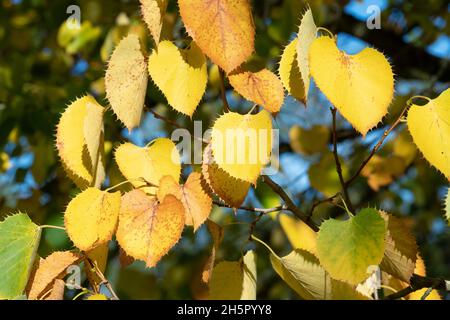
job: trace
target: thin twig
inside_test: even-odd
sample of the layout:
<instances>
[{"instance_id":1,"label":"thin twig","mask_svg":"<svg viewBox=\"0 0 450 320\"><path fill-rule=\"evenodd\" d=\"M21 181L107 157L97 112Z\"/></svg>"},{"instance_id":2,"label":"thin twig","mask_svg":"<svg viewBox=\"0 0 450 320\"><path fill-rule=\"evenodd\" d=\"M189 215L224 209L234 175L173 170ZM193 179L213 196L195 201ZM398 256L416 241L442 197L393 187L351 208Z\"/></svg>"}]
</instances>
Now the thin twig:
<instances>
[{"instance_id":1,"label":"thin twig","mask_svg":"<svg viewBox=\"0 0 450 320\"><path fill-rule=\"evenodd\" d=\"M110 283L98 267L96 263L92 261L87 255L85 260L90 264L91 270L92 268L101 281L100 285L106 285L104 286L108 289L112 296L112 300L120 300L112 287L111 283Z\"/></svg>"},{"instance_id":2,"label":"thin twig","mask_svg":"<svg viewBox=\"0 0 450 320\"><path fill-rule=\"evenodd\" d=\"M312 206L309 212L308 219L309 220L311 219L316 208L321 205L327 203L333 203L336 198L340 195L340 192L339 192L334 195L328 198L321 200L315 201Z\"/></svg>"},{"instance_id":3,"label":"thin twig","mask_svg":"<svg viewBox=\"0 0 450 320\"><path fill-rule=\"evenodd\" d=\"M148 107L145 108L154 115L154 117L167 123L177 128L182 129L184 128L176 122L167 118L166 117L159 114L155 111L152 109Z\"/></svg>"},{"instance_id":4,"label":"thin twig","mask_svg":"<svg viewBox=\"0 0 450 320\"><path fill-rule=\"evenodd\" d=\"M258 208L246 206L242 206L236 209L238 210L242 210L251 212L262 213L263 215L288 209L286 205L282 205L272 208ZM221 207L234 209L234 208L226 204L219 201L213 201L214 204Z\"/></svg>"},{"instance_id":5,"label":"thin twig","mask_svg":"<svg viewBox=\"0 0 450 320\"><path fill-rule=\"evenodd\" d=\"M351 212L354 212L354 208L348 193L347 186L346 184L343 176L341 163L338 155L337 146L336 116L337 110L334 106L330 108L332 114L333 126L333 152L336 165L336 170L338 174L340 182L342 187L342 191L346 202Z\"/></svg>"},{"instance_id":6,"label":"thin twig","mask_svg":"<svg viewBox=\"0 0 450 320\"><path fill-rule=\"evenodd\" d=\"M409 108L409 104L407 104L397 119L392 125L389 129L385 130L384 134L383 135L378 142L374 147L368 157L364 160L355 174L347 181L345 183L346 188L348 188L358 177L362 171L376 153L382 146L385 140L389 135L400 123L405 114Z\"/></svg>"},{"instance_id":7,"label":"thin twig","mask_svg":"<svg viewBox=\"0 0 450 320\"><path fill-rule=\"evenodd\" d=\"M225 112L230 112L230 108L226 97L225 84L225 74L223 70L219 68L220 80L220 93L222 101L224 105L224 108Z\"/></svg>"},{"instance_id":8,"label":"thin twig","mask_svg":"<svg viewBox=\"0 0 450 320\"><path fill-rule=\"evenodd\" d=\"M269 177L267 175L263 175L262 178L263 182L269 186L273 191L279 195L281 199L283 199L287 207L287 210L291 211L295 216L304 222L309 226L315 231L318 231L318 227L313 223L310 221L308 215L295 205L295 204L283 189L283 188L276 183Z\"/></svg>"},{"instance_id":9,"label":"thin twig","mask_svg":"<svg viewBox=\"0 0 450 320\"><path fill-rule=\"evenodd\" d=\"M426 288L432 288L436 290L450 291L450 281L444 279L434 278L425 277L414 274L410 280L410 285L404 289L383 298L386 300L393 300L400 299L416 291Z\"/></svg>"}]
</instances>

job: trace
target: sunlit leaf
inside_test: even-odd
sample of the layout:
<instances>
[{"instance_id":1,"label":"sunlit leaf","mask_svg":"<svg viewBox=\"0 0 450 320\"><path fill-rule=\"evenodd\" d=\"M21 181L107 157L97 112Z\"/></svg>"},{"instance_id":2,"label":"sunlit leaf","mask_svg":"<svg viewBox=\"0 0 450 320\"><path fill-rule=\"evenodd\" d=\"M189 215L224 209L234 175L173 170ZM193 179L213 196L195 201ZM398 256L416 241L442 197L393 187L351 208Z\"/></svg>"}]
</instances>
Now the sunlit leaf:
<instances>
[{"instance_id":1,"label":"sunlit leaf","mask_svg":"<svg viewBox=\"0 0 450 320\"><path fill-rule=\"evenodd\" d=\"M300 101L305 101L305 90L302 79L297 60L297 49L298 39L296 38L287 45L282 54L280 62L278 71L279 75L284 87L288 92L292 96Z\"/></svg>"},{"instance_id":2,"label":"sunlit leaf","mask_svg":"<svg viewBox=\"0 0 450 320\"><path fill-rule=\"evenodd\" d=\"M306 251L312 254L317 256L317 235L307 224L300 220L292 217L286 214L280 214L279 219L282 227L291 244L294 249L301 249Z\"/></svg>"},{"instance_id":3,"label":"sunlit leaf","mask_svg":"<svg viewBox=\"0 0 450 320\"><path fill-rule=\"evenodd\" d=\"M140 0L141 6L141 12L144 20L147 25L154 40L158 44L160 40L161 31L163 22L163 18L166 11L169 0Z\"/></svg>"}]
</instances>

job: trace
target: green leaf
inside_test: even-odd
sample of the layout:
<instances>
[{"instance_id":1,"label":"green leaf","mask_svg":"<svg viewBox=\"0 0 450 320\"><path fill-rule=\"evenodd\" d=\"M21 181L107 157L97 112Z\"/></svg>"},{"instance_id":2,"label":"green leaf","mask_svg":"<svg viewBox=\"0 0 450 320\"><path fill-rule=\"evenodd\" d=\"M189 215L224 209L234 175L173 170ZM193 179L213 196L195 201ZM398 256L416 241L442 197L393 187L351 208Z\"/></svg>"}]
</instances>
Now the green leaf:
<instances>
[{"instance_id":1,"label":"green leaf","mask_svg":"<svg viewBox=\"0 0 450 320\"><path fill-rule=\"evenodd\" d=\"M256 269L255 256L253 251L248 251L241 261L224 261L217 264L213 270L210 283L210 292L209 299L214 300L256 300Z\"/></svg>"},{"instance_id":2,"label":"green leaf","mask_svg":"<svg viewBox=\"0 0 450 320\"><path fill-rule=\"evenodd\" d=\"M374 265L379 265L383 258L385 246L386 223L377 210L373 209L364 209L357 215L346 221L342 221L331 219L324 222L319 230L317 242L317 251L319 260L322 265L334 279L344 281L355 285L363 281L369 276L368 267Z\"/></svg>"},{"instance_id":3,"label":"green leaf","mask_svg":"<svg viewBox=\"0 0 450 320\"><path fill-rule=\"evenodd\" d=\"M0 299L12 299L22 295L29 277L32 265L34 261L39 243L41 232L41 228L32 222L28 215L21 213L10 216L0 223Z\"/></svg>"}]
</instances>

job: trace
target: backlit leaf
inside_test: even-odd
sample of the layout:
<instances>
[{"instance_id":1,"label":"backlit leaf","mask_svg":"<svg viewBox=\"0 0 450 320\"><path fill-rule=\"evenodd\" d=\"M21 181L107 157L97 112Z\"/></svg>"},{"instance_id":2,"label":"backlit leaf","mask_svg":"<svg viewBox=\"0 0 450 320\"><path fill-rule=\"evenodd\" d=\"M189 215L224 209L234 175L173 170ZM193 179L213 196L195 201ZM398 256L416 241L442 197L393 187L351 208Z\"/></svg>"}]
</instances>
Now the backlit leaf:
<instances>
[{"instance_id":1,"label":"backlit leaf","mask_svg":"<svg viewBox=\"0 0 450 320\"><path fill-rule=\"evenodd\" d=\"M301 249L306 251L312 254L317 256L317 235L307 224L300 220L283 213L279 217L280 223L293 248L296 249Z\"/></svg>"},{"instance_id":2,"label":"backlit leaf","mask_svg":"<svg viewBox=\"0 0 450 320\"><path fill-rule=\"evenodd\" d=\"M282 54L280 62L278 71L279 75L284 87L288 92L292 96L300 101L305 101L305 90L302 79L297 60L297 49L298 39L296 38L287 45Z\"/></svg>"},{"instance_id":3,"label":"backlit leaf","mask_svg":"<svg viewBox=\"0 0 450 320\"><path fill-rule=\"evenodd\" d=\"M327 148L330 138L330 131L327 126L313 126L313 127L309 129L305 129L299 126L292 126L289 132L289 135L291 146L295 152L305 155L310 155L321 152L328 149Z\"/></svg>"},{"instance_id":4,"label":"backlit leaf","mask_svg":"<svg viewBox=\"0 0 450 320\"><path fill-rule=\"evenodd\" d=\"M329 100L352 125L358 131L365 136L369 130L377 125L386 114L393 97L394 89L394 79L392 69L388 61L383 54L372 48L367 48L355 55L349 55L339 50L335 40L326 36L318 37L312 44L309 55L310 71L317 85Z\"/></svg>"},{"instance_id":5,"label":"backlit leaf","mask_svg":"<svg viewBox=\"0 0 450 320\"><path fill-rule=\"evenodd\" d=\"M217 119L213 127L211 145L214 158L219 167L235 178L240 179L255 184L257 179L263 168L269 161L272 148L272 120L269 114L264 110L255 115L249 114L245 115L241 115L237 113L229 112Z\"/></svg>"},{"instance_id":6,"label":"backlit leaf","mask_svg":"<svg viewBox=\"0 0 450 320\"><path fill-rule=\"evenodd\" d=\"M447 222L450 226L450 187L447 191L447 194L445 202L445 217L447 221Z\"/></svg>"},{"instance_id":7,"label":"backlit leaf","mask_svg":"<svg viewBox=\"0 0 450 320\"><path fill-rule=\"evenodd\" d=\"M144 105L144 101L147 87L148 77L145 59L141 51L141 47L138 35L131 34L121 40L121 41L114 51L109 62L105 77L105 84L107 97L113 110L121 122L130 130L140 125L141 117Z\"/></svg>"},{"instance_id":8,"label":"backlit leaf","mask_svg":"<svg viewBox=\"0 0 450 320\"><path fill-rule=\"evenodd\" d=\"M80 250L87 251L92 249L97 246L105 243L111 239L116 229L120 205L120 192L111 193L94 188L89 188L78 194L75 198L71 200L65 212L65 224L68 235L73 242Z\"/></svg>"},{"instance_id":9,"label":"backlit leaf","mask_svg":"<svg viewBox=\"0 0 450 320\"><path fill-rule=\"evenodd\" d=\"M278 113L282 106L284 99L284 93L283 86L279 78L273 73L267 69L263 69L257 72L253 72L239 69L237 71L232 73L228 76L230 83L236 91L248 100L264 107L268 111L272 113Z\"/></svg>"},{"instance_id":10,"label":"backlit leaf","mask_svg":"<svg viewBox=\"0 0 450 320\"><path fill-rule=\"evenodd\" d=\"M157 138L149 147L139 147L129 143L122 144L115 150L115 158L121 172L133 185L136 188L141 188L145 186L147 182L157 186L161 178L167 175L172 176L178 183L181 172L181 162L180 157L175 145L170 139L162 138ZM155 187L146 187L142 190L151 193L155 191ZM138 181L143 178L146 182Z\"/></svg>"},{"instance_id":11,"label":"backlit leaf","mask_svg":"<svg viewBox=\"0 0 450 320\"><path fill-rule=\"evenodd\" d=\"M317 253L321 264L329 273L334 279L344 281L356 285L364 280L369 276L368 271L369 266L379 265L383 258L385 246L386 223L376 209L364 209L355 216L350 218L346 221L341 221L333 219L329 219L322 224L318 233L317 244Z\"/></svg>"},{"instance_id":12,"label":"backlit leaf","mask_svg":"<svg viewBox=\"0 0 450 320\"><path fill-rule=\"evenodd\" d=\"M157 45L160 40L161 31L163 23L163 18L166 11L169 0L140 0L141 6L141 12L143 16L143 19L147 25L154 40Z\"/></svg>"},{"instance_id":13,"label":"backlit leaf","mask_svg":"<svg viewBox=\"0 0 450 320\"><path fill-rule=\"evenodd\" d=\"M25 289L36 255L39 244L41 232L41 228L34 224L26 214L19 213L8 217L0 223L0 299L12 299L21 295Z\"/></svg>"},{"instance_id":14,"label":"backlit leaf","mask_svg":"<svg viewBox=\"0 0 450 320\"><path fill-rule=\"evenodd\" d=\"M255 33L249 0L178 0L181 16L187 31L205 54L215 63L228 73L232 71L248 59L254 50L254 37Z\"/></svg>"},{"instance_id":15,"label":"backlit leaf","mask_svg":"<svg viewBox=\"0 0 450 320\"><path fill-rule=\"evenodd\" d=\"M140 190L134 190L123 195L120 211L118 228L116 236L119 243L123 250L130 256L138 260L145 261L148 267L154 267L159 261L180 239L185 223L185 216L183 204L174 195L167 195L159 204L155 197L150 197Z\"/></svg>"},{"instance_id":16,"label":"backlit leaf","mask_svg":"<svg viewBox=\"0 0 450 320\"><path fill-rule=\"evenodd\" d=\"M224 261L217 264L213 270L210 283L210 294L209 299L214 300L256 300L256 279L257 281L255 255L253 251L248 251L241 261Z\"/></svg>"},{"instance_id":17,"label":"backlit leaf","mask_svg":"<svg viewBox=\"0 0 450 320\"><path fill-rule=\"evenodd\" d=\"M330 197L334 195L341 190L341 184L338 175L336 171L336 166L334 157L332 153L328 152L329 153L324 154L318 163L312 165L309 169L308 174L311 185L317 190L324 194L325 196ZM349 179L349 172L348 167L345 162L344 163L341 158L341 163L342 171L344 179Z\"/></svg>"},{"instance_id":18,"label":"backlit leaf","mask_svg":"<svg viewBox=\"0 0 450 320\"><path fill-rule=\"evenodd\" d=\"M412 105L408 113L407 122L409 130L413 138L414 142L427 160L437 169L450 180L450 89L448 89L435 99L431 100L424 106Z\"/></svg>"},{"instance_id":19,"label":"backlit leaf","mask_svg":"<svg viewBox=\"0 0 450 320\"><path fill-rule=\"evenodd\" d=\"M88 95L78 99L69 105L62 115L57 126L56 141L56 146L63 165L68 175L81 189L93 184L93 180L95 179L94 185L100 186L105 176L103 161L103 107L99 105L93 97Z\"/></svg>"},{"instance_id":20,"label":"backlit leaf","mask_svg":"<svg viewBox=\"0 0 450 320\"><path fill-rule=\"evenodd\" d=\"M202 171L203 178L204 178L207 185L211 190L215 194L228 205L234 208L239 208L244 201L248 193L251 183L232 177L215 163L212 154L210 143L205 149L203 158Z\"/></svg>"},{"instance_id":21,"label":"backlit leaf","mask_svg":"<svg viewBox=\"0 0 450 320\"><path fill-rule=\"evenodd\" d=\"M317 36L317 27L316 27L311 9L308 9L302 17L297 38L298 40L296 46L297 56L297 60L300 71L301 76L301 80L303 81L305 100L307 100L310 84L310 69L309 54L311 45Z\"/></svg>"},{"instance_id":22,"label":"backlit leaf","mask_svg":"<svg viewBox=\"0 0 450 320\"><path fill-rule=\"evenodd\" d=\"M193 171L189 176L185 184L181 186L170 176L165 176L160 180L158 192L157 194L159 201L162 201L166 195L171 194L173 195L182 202L185 209L186 217L186 224L194 226L194 232L207 220L212 208L212 200L205 192L202 186L201 179L201 174Z\"/></svg>"},{"instance_id":23,"label":"backlit leaf","mask_svg":"<svg viewBox=\"0 0 450 320\"><path fill-rule=\"evenodd\" d=\"M178 49L176 45L169 41L162 41L158 46L157 50L153 51L149 58L148 65L148 71L153 81L166 97L169 104L176 110L188 116L192 116L204 95L207 83L207 69L205 56L193 41L188 49Z\"/></svg>"}]
</instances>

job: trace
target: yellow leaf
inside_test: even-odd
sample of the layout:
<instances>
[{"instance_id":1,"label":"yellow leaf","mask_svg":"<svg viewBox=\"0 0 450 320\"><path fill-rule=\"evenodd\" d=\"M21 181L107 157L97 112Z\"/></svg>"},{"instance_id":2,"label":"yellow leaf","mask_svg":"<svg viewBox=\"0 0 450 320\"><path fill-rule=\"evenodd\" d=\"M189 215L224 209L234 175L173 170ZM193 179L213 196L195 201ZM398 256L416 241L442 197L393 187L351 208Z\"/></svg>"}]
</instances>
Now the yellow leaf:
<instances>
[{"instance_id":1,"label":"yellow leaf","mask_svg":"<svg viewBox=\"0 0 450 320\"><path fill-rule=\"evenodd\" d=\"M388 61L383 54L372 48L367 48L355 55L349 55L339 50L335 40L329 37L323 36L318 38L312 43L309 56L310 70L312 76L320 89L330 101L353 126L358 131L365 136L368 131L379 123L387 112L393 96L394 88L394 79L392 69Z\"/></svg>"},{"instance_id":2,"label":"yellow leaf","mask_svg":"<svg viewBox=\"0 0 450 320\"><path fill-rule=\"evenodd\" d=\"M233 177L223 170L219 168L212 155L211 144L207 144L209 145L205 148L202 167L202 175L207 185L211 190L211 192L217 195L220 199L233 208L239 208L244 201L248 193L251 184L250 183Z\"/></svg>"},{"instance_id":3,"label":"yellow leaf","mask_svg":"<svg viewBox=\"0 0 450 320\"><path fill-rule=\"evenodd\" d=\"M278 113L282 106L284 99L284 92L282 83L276 75L267 69L263 69L257 72L254 72L238 69L238 71L231 73L228 78L234 89L246 99L264 107L268 111L272 113Z\"/></svg>"},{"instance_id":4,"label":"yellow leaf","mask_svg":"<svg viewBox=\"0 0 450 320\"><path fill-rule=\"evenodd\" d=\"M416 264L416 266L414 270L414 273L420 276L426 277L426 268L424 260L423 260L419 254L418 253ZM420 300L427 290L426 288L419 290L412 293L406 297L410 300ZM428 297L424 300L442 300L441 296L440 295L436 290L432 290Z\"/></svg>"},{"instance_id":5,"label":"yellow leaf","mask_svg":"<svg viewBox=\"0 0 450 320\"><path fill-rule=\"evenodd\" d=\"M256 300L256 278L257 280L255 255L253 251L248 251L241 261L224 261L217 264L214 268L212 272L210 284L210 292L209 299L214 300Z\"/></svg>"},{"instance_id":6,"label":"yellow leaf","mask_svg":"<svg viewBox=\"0 0 450 320\"><path fill-rule=\"evenodd\" d=\"M178 183L181 172L181 162L179 154L174 143L170 139L160 138L153 141L150 146L142 148L129 143L122 144L115 150L115 158L121 172L136 188L141 188L147 184L138 180L143 178L145 181L154 185L158 185L161 178L165 176L172 176ZM156 188L150 187L144 187L144 191L150 193L154 192Z\"/></svg>"},{"instance_id":7,"label":"yellow leaf","mask_svg":"<svg viewBox=\"0 0 450 320\"><path fill-rule=\"evenodd\" d=\"M65 281L60 279L55 279L51 292L48 296L43 299L48 300L64 300L64 292L66 285Z\"/></svg>"},{"instance_id":8,"label":"yellow leaf","mask_svg":"<svg viewBox=\"0 0 450 320\"><path fill-rule=\"evenodd\" d=\"M171 41L162 41L158 46L157 50L153 51L149 58L148 65L148 70L152 79L166 97L169 104L176 110L191 117L195 111L201 100L205 91L207 83L207 69L206 60L203 54L194 42L191 42L190 48L182 50L178 48Z\"/></svg>"},{"instance_id":9,"label":"yellow leaf","mask_svg":"<svg viewBox=\"0 0 450 320\"><path fill-rule=\"evenodd\" d=\"M69 176L80 188L84 188L90 185L100 186L104 178L103 154L99 151L103 148L103 107L98 104L93 97L89 95L78 99L67 107L61 117L57 127L56 140L56 145L65 170ZM97 176L94 177L95 171Z\"/></svg>"},{"instance_id":10,"label":"yellow leaf","mask_svg":"<svg viewBox=\"0 0 450 320\"><path fill-rule=\"evenodd\" d=\"M199 46L206 55L215 63L228 73L232 71L237 67L247 60L254 50L254 37L255 33L254 28L250 5L248 0L215 0L212 2L209 0L179 0L178 2L182 19L189 34Z\"/></svg>"},{"instance_id":11,"label":"yellow leaf","mask_svg":"<svg viewBox=\"0 0 450 320\"><path fill-rule=\"evenodd\" d=\"M257 179L265 165L269 162L272 146L272 120L269 114L264 110L255 115L249 114L245 115L241 115L237 113L230 112L223 115L215 122L212 132L212 136L211 145L214 158L219 167L235 178L240 179L255 184Z\"/></svg>"},{"instance_id":12,"label":"yellow leaf","mask_svg":"<svg viewBox=\"0 0 450 320\"><path fill-rule=\"evenodd\" d=\"M450 93L450 89L446 89L438 98L430 100L425 106L412 105L408 113L407 121L408 127L414 142L427 160L450 180Z\"/></svg>"},{"instance_id":13,"label":"yellow leaf","mask_svg":"<svg viewBox=\"0 0 450 320\"><path fill-rule=\"evenodd\" d=\"M141 6L141 12L143 16L143 19L147 25L154 40L157 45L160 40L161 30L162 28L164 15L166 11L168 3L168 0L140 0Z\"/></svg>"},{"instance_id":14,"label":"yellow leaf","mask_svg":"<svg viewBox=\"0 0 450 320\"><path fill-rule=\"evenodd\" d=\"M59 278L66 274L66 269L70 266L77 263L81 258L78 254L68 251L62 252L55 252L48 256L47 258L40 262L39 266L34 276L31 286L29 294L29 299L34 300L40 298L42 294L51 289L52 286L55 279Z\"/></svg>"},{"instance_id":15,"label":"yellow leaf","mask_svg":"<svg viewBox=\"0 0 450 320\"><path fill-rule=\"evenodd\" d=\"M139 126L144 105L148 79L146 68L145 59L142 53L138 35L131 34L121 40L121 41L114 51L109 62L105 77L105 85L107 97L113 110L119 119L130 130Z\"/></svg>"},{"instance_id":16,"label":"yellow leaf","mask_svg":"<svg viewBox=\"0 0 450 320\"><path fill-rule=\"evenodd\" d=\"M160 202L166 197L166 195L171 194L173 195L182 202L185 209L186 217L186 225L192 225L194 228L194 232L207 220L212 208L212 199L204 192L201 182L201 174L194 172L189 175L189 176L185 184L181 186L170 176L166 176L161 179L159 183L159 187L157 195Z\"/></svg>"},{"instance_id":17,"label":"yellow leaf","mask_svg":"<svg viewBox=\"0 0 450 320\"><path fill-rule=\"evenodd\" d=\"M297 47L298 39L296 38L289 43L284 50L280 61L279 68L278 72L283 85L290 95L299 100L304 101L306 97L301 75L297 60Z\"/></svg>"},{"instance_id":18,"label":"yellow leaf","mask_svg":"<svg viewBox=\"0 0 450 320\"><path fill-rule=\"evenodd\" d=\"M330 138L330 132L329 127L317 125L319 126L314 126L310 129L305 129L301 127L297 126L292 127L289 132L289 136L291 143L291 148L298 153L305 155L310 155L321 152L328 149L327 148Z\"/></svg>"},{"instance_id":19,"label":"yellow leaf","mask_svg":"<svg viewBox=\"0 0 450 320\"><path fill-rule=\"evenodd\" d=\"M85 251L91 250L97 246L105 243L111 239L116 229L120 204L120 192L110 193L94 188L88 188L71 200L65 212L65 224L67 232L70 238L79 249Z\"/></svg>"},{"instance_id":20,"label":"yellow leaf","mask_svg":"<svg viewBox=\"0 0 450 320\"><path fill-rule=\"evenodd\" d=\"M174 195L167 195L162 202L158 203L155 197L150 197L140 190L134 190L122 196L122 201L117 232L117 240L124 251L130 256L139 260L145 261L148 267L154 267L159 261L180 239L185 223L185 217L183 204Z\"/></svg>"},{"instance_id":21,"label":"yellow leaf","mask_svg":"<svg viewBox=\"0 0 450 320\"><path fill-rule=\"evenodd\" d=\"M294 250L295 249L301 249L306 251L316 256L317 256L317 234L307 225L302 221L294 218L286 214L279 215L280 223L290 242Z\"/></svg>"},{"instance_id":22,"label":"yellow leaf","mask_svg":"<svg viewBox=\"0 0 450 320\"><path fill-rule=\"evenodd\" d=\"M301 77L303 83L305 100L307 100L310 84L310 67L309 56L310 48L313 42L317 36L317 28L315 24L311 9L309 8L302 17L300 25L297 39L298 39L296 46L297 56L297 60L300 71Z\"/></svg>"},{"instance_id":23,"label":"yellow leaf","mask_svg":"<svg viewBox=\"0 0 450 320\"><path fill-rule=\"evenodd\" d=\"M381 187L389 185L394 181L394 178L401 176L404 172L407 166L405 161L402 157L394 156L388 158L384 158L375 154L364 168L361 173L361 175L367 177L369 186L374 190L378 191Z\"/></svg>"}]
</instances>

